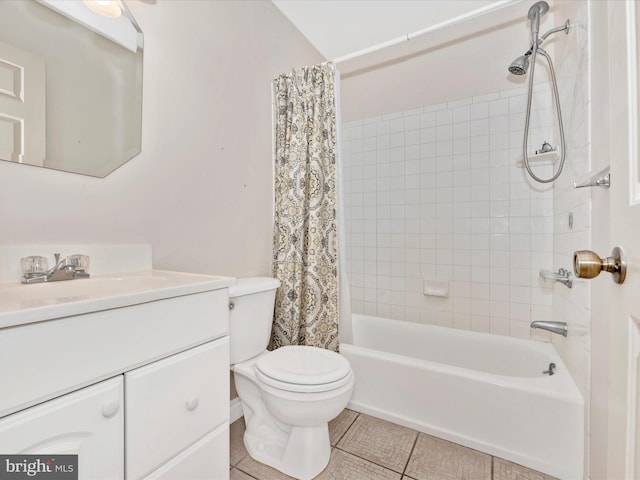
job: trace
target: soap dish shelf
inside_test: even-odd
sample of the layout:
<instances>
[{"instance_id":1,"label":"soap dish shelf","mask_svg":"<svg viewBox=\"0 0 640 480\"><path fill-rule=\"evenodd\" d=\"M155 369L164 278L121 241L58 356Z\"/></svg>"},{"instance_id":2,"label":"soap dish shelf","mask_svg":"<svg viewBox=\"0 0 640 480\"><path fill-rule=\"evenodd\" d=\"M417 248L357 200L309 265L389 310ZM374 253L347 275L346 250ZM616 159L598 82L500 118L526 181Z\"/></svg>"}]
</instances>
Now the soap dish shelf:
<instances>
[{"instance_id":1,"label":"soap dish shelf","mask_svg":"<svg viewBox=\"0 0 640 480\"><path fill-rule=\"evenodd\" d=\"M528 156L528 160L530 165L553 165L559 158L558 147L557 147L548 152L540 153L533 154ZM519 157L515 165L520 168L524 168L524 164L523 157Z\"/></svg>"}]
</instances>

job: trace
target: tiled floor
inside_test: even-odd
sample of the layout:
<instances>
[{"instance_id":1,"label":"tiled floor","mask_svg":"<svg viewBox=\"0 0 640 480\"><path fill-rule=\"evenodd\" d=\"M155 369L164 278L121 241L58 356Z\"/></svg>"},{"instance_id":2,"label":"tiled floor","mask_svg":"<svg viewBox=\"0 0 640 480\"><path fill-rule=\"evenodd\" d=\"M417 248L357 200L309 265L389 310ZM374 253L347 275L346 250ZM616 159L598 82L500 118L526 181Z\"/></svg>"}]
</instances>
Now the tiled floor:
<instances>
[{"instance_id":1,"label":"tiled floor","mask_svg":"<svg viewBox=\"0 0 640 480\"><path fill-rule=\"evenodd\" d=\"M492 456L357 412L346 409L329 424L329 428L332 450L329 465L315 479L324 480L556 480L549 476ZM240 419L231 425L230 480L283 480L292 478L278 471L257 462L249 456L243 444L244 420Z\"/></svg>"}]
</instances>

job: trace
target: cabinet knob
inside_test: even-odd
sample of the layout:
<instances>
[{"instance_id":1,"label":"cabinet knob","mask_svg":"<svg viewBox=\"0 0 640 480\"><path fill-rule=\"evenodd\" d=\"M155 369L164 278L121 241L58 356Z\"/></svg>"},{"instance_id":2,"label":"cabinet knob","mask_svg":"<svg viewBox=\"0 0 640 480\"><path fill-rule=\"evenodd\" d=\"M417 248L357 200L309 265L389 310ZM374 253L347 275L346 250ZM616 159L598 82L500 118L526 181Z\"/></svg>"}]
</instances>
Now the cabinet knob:
<instances>
[{"instance_id":1,"label":"cabinet knob","mask_svg":"<svg viewBox=\"0 0 640 480\"><path fill-rule=\"evenodd\" d=\"M191 411L195 410L198 406L199 405L199 401L197 397L193 397L195 398L191 398L186 401L186 405L188 410Z\"/></svg>"},{"instance_id":2,"label":"cabinet knob","mask_svg":"<svg viewBox=\"0 0 640 480\"><path fill-rule=\"evenodd\" d=\"M115 400L114 400L104 403L102 409L102 415L106 418L111 418L116 415L119 409L119 401Z\"/></svg>"}]
</instances>

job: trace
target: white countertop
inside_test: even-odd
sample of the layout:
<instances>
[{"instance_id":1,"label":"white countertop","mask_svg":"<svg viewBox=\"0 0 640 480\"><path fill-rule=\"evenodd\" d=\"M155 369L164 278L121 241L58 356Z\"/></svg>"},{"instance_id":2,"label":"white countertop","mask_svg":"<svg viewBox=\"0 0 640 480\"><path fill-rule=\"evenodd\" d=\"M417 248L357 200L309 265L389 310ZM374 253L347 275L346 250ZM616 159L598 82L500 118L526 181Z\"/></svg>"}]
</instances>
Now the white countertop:
<instances>
[{"instance_id":1,"label":"white countertop","mask_svg":"<svg viewBox=\"0 0 640 480\"><path fill-rule=\"evenodd\" d=\"M0 328L4 328L69 316L122 307L179 296L226 288L235 283L235 278L156 270L100 275L85 279L34 284L22 284L17 282L0 283Z\"/></svg>"}]
</instances>

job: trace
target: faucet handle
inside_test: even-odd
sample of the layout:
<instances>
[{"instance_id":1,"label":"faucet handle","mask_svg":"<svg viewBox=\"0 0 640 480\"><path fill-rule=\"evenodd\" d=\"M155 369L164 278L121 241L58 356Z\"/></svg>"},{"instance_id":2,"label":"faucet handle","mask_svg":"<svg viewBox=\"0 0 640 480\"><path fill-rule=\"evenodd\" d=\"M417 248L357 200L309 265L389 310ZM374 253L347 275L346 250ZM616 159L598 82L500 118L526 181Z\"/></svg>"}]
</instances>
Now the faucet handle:
<instances>
[{"instance_id":1,"label":"faucet handle","mask_svg":"<svg viewBox=\"0 0 640 480\"><path fill-rule=\"evenodd\" d=\"M28 277L32 276L41 275L47 272L48 268L48 262L46 257L40 256L29 256L21 258L21 266L23 277Z\"/></svg>"},{"instance_id":2,"label":"faucet handle","mask_svg":"<svg viewBox=\"0 0 640 480\"><path fill-rule=\"evenodd\" d=\"M67 257L67 264L75 266L76 271L89 271L90 259L88 255L80 254L74 254Z\"/></svg>"}]
</instances>

